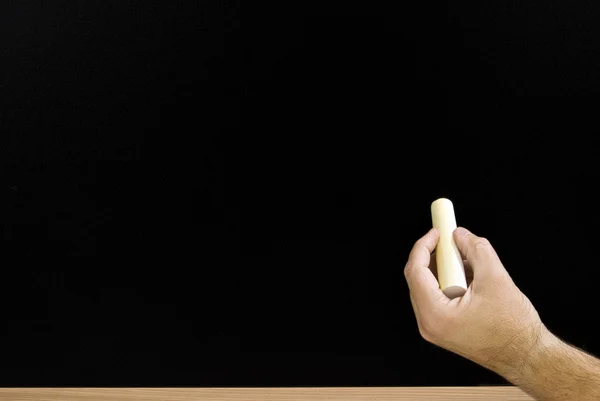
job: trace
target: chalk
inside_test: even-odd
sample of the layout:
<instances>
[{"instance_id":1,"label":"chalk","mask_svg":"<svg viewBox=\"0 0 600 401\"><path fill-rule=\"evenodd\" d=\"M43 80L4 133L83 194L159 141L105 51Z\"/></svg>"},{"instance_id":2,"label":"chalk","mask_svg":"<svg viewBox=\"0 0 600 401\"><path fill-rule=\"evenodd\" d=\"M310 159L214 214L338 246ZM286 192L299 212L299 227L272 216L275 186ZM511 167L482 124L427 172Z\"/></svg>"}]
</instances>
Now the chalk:
<instances>
[{"instance_id":1,"label":"chalk","mask_svg":"<svg viewBox=\"0 0 600 401\"><path fill-rule=\"evenodd\" d=\"M437 229L439 233L439 240L435 250L437 267L438 281L441 289L447 297L454 298L463 296L467 289L465 273L461 255L453 238L453 232L457 227L453 204L449 199L441 198L434 201L431 205L432 221L433 227Z\"/></svg>"}]
</instances>

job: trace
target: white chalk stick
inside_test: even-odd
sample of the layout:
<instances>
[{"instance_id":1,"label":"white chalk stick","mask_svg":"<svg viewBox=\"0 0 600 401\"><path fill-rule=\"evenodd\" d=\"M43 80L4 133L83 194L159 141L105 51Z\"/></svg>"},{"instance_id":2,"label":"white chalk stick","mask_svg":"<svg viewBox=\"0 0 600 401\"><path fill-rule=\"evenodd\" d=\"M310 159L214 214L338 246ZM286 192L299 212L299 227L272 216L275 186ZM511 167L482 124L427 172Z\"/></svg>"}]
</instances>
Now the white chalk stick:
<instances>
[{"instance_id":1,"label":"white chalk stick","mask_svg":"<svg viewBox=\"0 0 600 401\"><path fill-rule=\"evenodd\" d=\"M453 232L457 227L456 219L452 202L448 199L444 198L440 198L433 202L431 206L432 219L433 227L439 231L439 240L435 251L436 256L438 280L440 288L448 298L454 298L463 296L467 289L464 267L461 256L453 237Z\"/></svg>"}]
</instances>

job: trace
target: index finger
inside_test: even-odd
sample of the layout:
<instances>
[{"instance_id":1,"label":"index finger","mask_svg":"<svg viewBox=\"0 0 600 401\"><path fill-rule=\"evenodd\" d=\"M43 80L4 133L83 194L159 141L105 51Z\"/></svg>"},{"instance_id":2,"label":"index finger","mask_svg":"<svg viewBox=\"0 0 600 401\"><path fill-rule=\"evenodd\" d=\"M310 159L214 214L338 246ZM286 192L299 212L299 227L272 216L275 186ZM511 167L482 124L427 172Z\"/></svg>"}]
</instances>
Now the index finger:
<instances>
[{"instance_id":1,"label":"index finger","mask_svg":"<svg viewBox=\"0 0 600 401\"><path fill-rule=\"evenodd\" d=\"M425 303L429 304L434 303L440 299L446 298L439 286L439 284L429 267L431 260L431 254L437 245L439 238L439 232L433 227L429 232L415 243L410 253L404 272L410 291L413 296L416 303L421 304Z\"/></svg>"}]
</instances>

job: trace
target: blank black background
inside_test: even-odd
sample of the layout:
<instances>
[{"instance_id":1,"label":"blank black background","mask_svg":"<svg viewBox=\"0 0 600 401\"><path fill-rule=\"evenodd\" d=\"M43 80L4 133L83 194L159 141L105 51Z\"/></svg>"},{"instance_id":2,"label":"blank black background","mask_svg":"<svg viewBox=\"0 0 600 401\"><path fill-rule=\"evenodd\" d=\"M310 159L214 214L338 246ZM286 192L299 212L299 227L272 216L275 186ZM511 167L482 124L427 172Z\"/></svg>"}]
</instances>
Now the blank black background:
<instances>
[{"instance_id":1,"label":"blank black background","mask_svg":"<svg viewBox=\"0 0 600 401\"><path fill-rule=\"evenodd\" d=\"M0 4L0 214L3 233L0 267L0 385L150 386L493 385L507 382L487 370L425 342L419 335L402 271L410 248L431 227L430 202L442 196L454 201L458 223L491 240L516 283L533 302L548 327L566 341L600 355L597 307L598 179L597 116L600 81L598 7L589 2L545 1L375 2L297 2L91 1L5 1Z\"/></svg>"}]
</instances>

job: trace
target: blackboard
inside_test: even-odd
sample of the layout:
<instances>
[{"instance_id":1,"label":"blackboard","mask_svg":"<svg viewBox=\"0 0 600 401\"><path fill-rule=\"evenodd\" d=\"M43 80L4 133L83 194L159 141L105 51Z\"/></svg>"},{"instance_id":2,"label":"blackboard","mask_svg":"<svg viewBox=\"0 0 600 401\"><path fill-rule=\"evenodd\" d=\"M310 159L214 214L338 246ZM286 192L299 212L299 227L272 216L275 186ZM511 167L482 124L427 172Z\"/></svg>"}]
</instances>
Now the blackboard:
<instances>
[{"instance_id":1,"label":"blackboard","mask_svg":"<svg viewBox=\"0 0 600 401\"><path fill-rule=\"evenodd\" d=\"M0 91L0 206L3 231L0 303L2 312L0 385L115 386L418 386L507 384L501 377L423 340L419 335L402 270L413 243L431 227L430 203L441 196L453 200L459 224L490 240L516 283L535 305L545 323L556 335L589 352L599 354L595 255L598 236L595 197L598 178L596 127L598 54L593 39L598 30L591 4L562 2L417 4L368 2L272 3L212 2L61 1L55 2L6 2L0 5L1 44Z\"/></svg>"}]
</instances>

